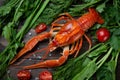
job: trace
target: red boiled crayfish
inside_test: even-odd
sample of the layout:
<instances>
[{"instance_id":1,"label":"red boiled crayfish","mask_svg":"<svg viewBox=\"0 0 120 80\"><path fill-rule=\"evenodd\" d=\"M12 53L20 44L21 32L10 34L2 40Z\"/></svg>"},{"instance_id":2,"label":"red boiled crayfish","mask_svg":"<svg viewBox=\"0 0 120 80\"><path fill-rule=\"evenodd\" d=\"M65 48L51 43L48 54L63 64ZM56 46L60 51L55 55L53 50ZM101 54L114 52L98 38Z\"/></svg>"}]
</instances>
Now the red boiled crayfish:
<instances>
[{"instance_id":1,"label":"red boiled crayfish","mask_svg":"<svg viewBox=\"0 0 120 80\"><path fill-rule=\"evenodd\" d=\"M59 47L63 48L63 52L61 57L57 59L53 60L48 60L35 64L29 66L25 66L22 68L27 69L35 68L46 67L53 67L62 65L68 58L68 56L74 54L74 52L76 57L79 51L82 46L83 38L82 40L83 35L87 40L89 44L89 48L90 48L92 44L90 39L89 39L85 33L85 31L86 31L91 27L97 22L97 23L102 24L104 23L104 21L96 10L92 8L89 8L89 12L84 14L79 18L78 19L74 19L70 14L66 13L61 14L61 15L62 16L57 19L52 23L50 32L45 32L32 38L26 43L24 47L15 57L11 62L10 64L14 63L15 61L27 52L31 50L32 50L32 49L38 42L43 40L47 38L51 39L50 40L50 42L47 48L44 49L47 50L46 54L54 50ZM58 22L62 20L64 20L67 22L63 24L61 24ZM71 48L70 46L71 44ZM42 52L42 49L41 50Z\"/></svg>"}]
</instances>

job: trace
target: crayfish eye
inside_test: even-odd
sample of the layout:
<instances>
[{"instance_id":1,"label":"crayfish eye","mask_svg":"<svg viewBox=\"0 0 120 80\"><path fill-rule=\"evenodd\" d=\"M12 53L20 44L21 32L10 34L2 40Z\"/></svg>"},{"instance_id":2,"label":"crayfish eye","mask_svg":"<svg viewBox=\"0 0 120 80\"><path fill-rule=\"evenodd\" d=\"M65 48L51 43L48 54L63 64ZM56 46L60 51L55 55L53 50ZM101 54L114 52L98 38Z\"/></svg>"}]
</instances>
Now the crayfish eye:
<instances>
[{"instance_id":1,"label":"crayfish eye","mask_svg":"<svg viewBox=\"0 0 120 80\"><path fill-rule=\"evenodd\" d=\"M54 39L52 42L54 46L58 46L58 42Z\"/></svg>"}]
</instances>

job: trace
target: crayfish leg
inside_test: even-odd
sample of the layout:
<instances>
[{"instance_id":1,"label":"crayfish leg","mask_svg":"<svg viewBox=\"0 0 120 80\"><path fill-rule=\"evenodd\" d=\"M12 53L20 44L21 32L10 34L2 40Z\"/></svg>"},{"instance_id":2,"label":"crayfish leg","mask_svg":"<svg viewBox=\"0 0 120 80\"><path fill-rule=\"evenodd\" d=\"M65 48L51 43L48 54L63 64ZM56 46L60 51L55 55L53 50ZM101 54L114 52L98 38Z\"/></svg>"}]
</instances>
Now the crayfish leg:
<instances>
[{"instance_id":1,"label":"crayfish leg","mask_svg":"<svg viewBox=\"0 0 120 80\"><path fill-rule=\"evenodd\" d=\"M78 46L77 51L74 57L77 57L80 50L82 46L83 41L83 37L82 39L81 37L80 42Z\"/></svg>"},{"instance_id":2,"label":"crayfish leg","mask_svg":"<svg viewBox=\"0 0 120 80\"><path fill-rule=\"evenodd\" d=\"M84 36L88 42L89 44L89 50L91 48L92 44L92 42L90 38L85 34L84 35Z\"/></svg>"},{"instance_id":3,"label":"crayfish leg","mask_svg":"<svg viewBox=\"0 0 120 80\"><path fill-rule=\"evenodd\" d=\"M64 26L64 24L60 24L57 22L61 22L59 21L64 20L68 22L68 21L73 20L75 19L68 13L63 13L58 16L62 16L58 18L52 23L52 28L55 26L59 26L60 27Z\"/></svg>"},{"instance_id":4,"label":"crayfish leg","mask_svg":"<svg viewBox=\"0 0 120 80\"><path fill-rule=\"evenodd\" d=\"M54 26L54 24L60 22L58 21L64 20L68 21L71 20L67 18L69 17L62 16L58 18L53 22L52 21L52 26Z\"/></svg>"},{"instance_id":5,"label":"crayfish leg","mask_svg":"<svg viewBox=\"0 0 120 80\"><path fill-rule=\"evenodd\" d=\"M67 13L63 13L58 16L67 16L69 19L74 20L74 19L70 14L66 12Z\"/></svg>"},{"instance_id":6,"label":"crayfish leg","mask_svg":"<svg viewBox=\"0 0 120 80\"><path fill-rule=\"evenodd\" d=\"M75 56L76 58L82 46L83 40L83 38L82 38L80 39L76 42L77 43L72 44L70 51L70 55L75 54L74 58Z\"/></svg>"}]
</instances>

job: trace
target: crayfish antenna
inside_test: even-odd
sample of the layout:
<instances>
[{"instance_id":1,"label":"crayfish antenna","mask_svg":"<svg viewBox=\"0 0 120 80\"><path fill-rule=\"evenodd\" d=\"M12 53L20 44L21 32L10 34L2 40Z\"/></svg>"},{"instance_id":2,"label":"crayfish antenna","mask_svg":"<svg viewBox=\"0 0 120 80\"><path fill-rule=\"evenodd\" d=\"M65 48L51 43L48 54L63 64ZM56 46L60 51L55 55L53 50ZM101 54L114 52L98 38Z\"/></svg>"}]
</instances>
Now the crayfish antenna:
<instances>
[{"instance_id":1,"label":"crayfish antenna","mask_svg":"<svg viewBox=\"0 0 120 80\"><path fill-rule=\"evenodd\" d=\"M42 60L46 59L50 51L49 47L47 47L46 50L45 54L42 56Z\"/></svg>"},{"instance_id":2,"label":"crayfish antenna","mask_svg":"<svg viewBox=\"0 0 120 80\"><path fill-rule=\"evenodd\" d=\"M39 50L37 50L35 51L30 53L24 57L25 58L15 64L16 65L20 65L22 63L28 58L34 54L39 52L43 52L42 51L47 49L47 47L43 48Z\"/></svg>"},{"instance_id":3,"label":"crayfish antenna","mask_svg":"<svg viewBox=\"0 0 120 80\"><path fill-rule=\"evenodd\" d=\"M51 42L47 48L46 46L46 53L43 55L42 60L46 59L49 53L50 52L56 49L56 45L52 42L52 44Z\"/></svg>"},{"instance_id":4,"label":"crayfish antenna","mask_svg":"<svg viewBox=\"0 0 120 80\"><path fill-rule=\"evenodd\" d=\"M46 51L42 58L41 57L42 60L46 59L51 49L52 52L55 48L56 50L54 43L50 43L50 45L46 47L35 51L30 53L23 58L25 59L23 59L15 64L15 65L19 65L25 61L25 60L31 56L36 53L39 53L43 51Z\"/></svg>"}]
</instances>

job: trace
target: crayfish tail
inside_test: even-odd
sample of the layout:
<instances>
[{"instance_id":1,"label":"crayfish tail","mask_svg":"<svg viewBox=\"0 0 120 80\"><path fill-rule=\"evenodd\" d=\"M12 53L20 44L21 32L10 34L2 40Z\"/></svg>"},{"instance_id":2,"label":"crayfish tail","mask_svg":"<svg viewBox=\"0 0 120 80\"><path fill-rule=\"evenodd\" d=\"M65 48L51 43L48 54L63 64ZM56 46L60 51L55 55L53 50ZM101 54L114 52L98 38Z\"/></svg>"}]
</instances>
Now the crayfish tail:
<instances>
[{"instance_id":1,"label":"crayfish tail","mask_svg":"<svg viewBox=\"0 0 120 80\"><path fill-rule=\"evenodd\" d=\"M104 22L104 18L103 20L102 18L98 12L93 8L89 8L89 12L94 15L94 18L96 18L98 23L101 24L105 23Z\"/></svg>"},{"instance_id":2,"label":"crayfish tail","mask_svg":"<svg viewBox=\"0 0 120 80\"><path fill-rule=\"evenodd\" d=\"M103 24L104 23L104 19L103 19L100 17L99 17L97 22L100 24Z\"/></svg>"}]
</instances>

